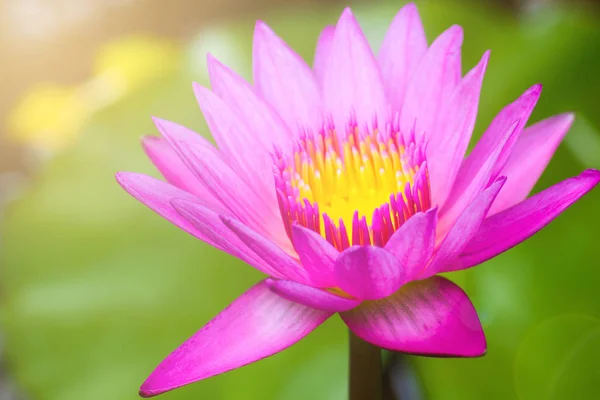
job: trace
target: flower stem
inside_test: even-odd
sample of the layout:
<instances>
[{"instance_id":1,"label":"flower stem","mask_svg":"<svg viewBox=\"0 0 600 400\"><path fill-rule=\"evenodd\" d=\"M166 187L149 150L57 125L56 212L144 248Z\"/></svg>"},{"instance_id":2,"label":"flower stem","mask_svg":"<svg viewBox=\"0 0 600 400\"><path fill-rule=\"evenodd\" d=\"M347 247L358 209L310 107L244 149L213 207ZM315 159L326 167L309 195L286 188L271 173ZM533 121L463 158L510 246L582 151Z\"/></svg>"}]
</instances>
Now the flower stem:
<instances>
[{"instance_id":1,"label":"flower stem","mask_svg":"<svg viewBox=\"0 0 600 400\"><path fill-rule=\"evenodd\" d=\"M361 339L349 331L349 348L350 352L349 367L349 400L382 400L382 385L383 379L382 375L381 354L381 349Z\"/></svg>"}]
</instances>

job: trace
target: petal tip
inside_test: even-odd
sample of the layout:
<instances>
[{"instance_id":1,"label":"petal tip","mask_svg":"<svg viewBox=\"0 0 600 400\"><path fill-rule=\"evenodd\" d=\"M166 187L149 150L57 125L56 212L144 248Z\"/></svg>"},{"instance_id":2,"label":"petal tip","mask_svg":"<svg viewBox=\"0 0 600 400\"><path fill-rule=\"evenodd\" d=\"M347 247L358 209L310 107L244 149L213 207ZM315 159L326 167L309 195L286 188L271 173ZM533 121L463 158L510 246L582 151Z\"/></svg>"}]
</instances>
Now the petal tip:
<instances>
[{"instance_id":1,"label":"petal tip","mask_svg":"<svg viewBox=\"0 0 600 400\"><path fill-rule=\"evenodd\" d=\"M580 175L581 178L589 179L597 183L600 181L600 171L595 169L585 169Z\"/></svg>"},{"instance_id":2,"label":"petal tip","mask_svg":"<svg viewBox=\"0 0 600 400\"><path fill-rule=\"evenodd\" d=\"M418 12L418 9L415 3L413 2L409 2L403 7L402 7L400 11L408 13L414 13Z\"/></svg>"},{"instance_id":3,"label":"petal tip","mask_svg":"<svg viewBox=\"0 0 600 400\"><path fill-rule=\"evenodd\" d=\"M448 28L446 32L453 37L454 41L457 41L462 42L464 35L464 29L459 25L455 24Z\"/></svg>"},{"instance_id":4,"label":"petal tip","mask_svg":"<svg viewBox=\"0 0 600 400\"><path fill-rule=\"evenodd\" d=\"M263 39L261 40L272 38L270 37L276 36L275 32L272 29L267 23L261 20L257 20L255 24L254 33L255 40L257 38Z\"/></svg>"},{"instance_id":5,"label":"petal tip","mask_svg":"<svg viewBox=\"0 0 600 400\"><path fill-rule=\"evenodd\" d=\"M145 390L147 389L140 388L139 392L138 393L140 398L150 398L155 396L156 394L153 393L153 391Z\"/></svg>"},{"instance_id":6,"label":"petal tip","mask_svg":"<svg viewBox=\"0 0 600 400\"><path fill-rule=\"evenodd\" d=\"M542 91L543 87L544 86L540 83L534 85L526 91L528 95L539 97Z\"/></svg>"}]
</instances>

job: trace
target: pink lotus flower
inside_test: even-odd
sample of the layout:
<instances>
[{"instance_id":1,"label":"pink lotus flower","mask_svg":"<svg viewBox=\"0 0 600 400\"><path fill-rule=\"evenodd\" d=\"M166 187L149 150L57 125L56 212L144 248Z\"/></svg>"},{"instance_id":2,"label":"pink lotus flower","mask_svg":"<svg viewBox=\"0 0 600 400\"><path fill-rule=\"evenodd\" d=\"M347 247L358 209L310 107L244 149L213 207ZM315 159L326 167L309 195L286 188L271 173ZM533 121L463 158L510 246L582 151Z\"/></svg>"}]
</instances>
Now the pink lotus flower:
<instances>
[{"instance_id":1,"label":"pink lotus flower","mask_svg":"<svg viewBox=\"0 0 600 400\"><path fill-rule=\"evenodd\" d=\"M378 55L374 55L350 10L346 8L335 27L325 27L318 41L312 69L266 25L258 21L254 35L253 86L209 55L208 62L212 91L195 83L194 91L219 149L197 134L172 122L154 119L163 138L147 137L143 142L146 153L168 182L133 173L118 173L118 182L134 197L186 232L248 263L270 277L250 289L165 359L142 385L141 396L152 396L251 363L291 346L337 312L355 335L381 348L426 355L479 356L486 352L486 340L476 312L467 295L454 283L436 274L468 268L490 259L533 235L598 183L600 172L591 169L528 198L529 193L574 119L572 114L559 115L524 128L540 94L541 85L533 86L499 113L470 154L465 156L476 119L480 91L489 53L463 78L460 51L463 35L460 26L451 26L428 47L415 5L403 7L391 24Z\"/></svg>"}]
</instances>

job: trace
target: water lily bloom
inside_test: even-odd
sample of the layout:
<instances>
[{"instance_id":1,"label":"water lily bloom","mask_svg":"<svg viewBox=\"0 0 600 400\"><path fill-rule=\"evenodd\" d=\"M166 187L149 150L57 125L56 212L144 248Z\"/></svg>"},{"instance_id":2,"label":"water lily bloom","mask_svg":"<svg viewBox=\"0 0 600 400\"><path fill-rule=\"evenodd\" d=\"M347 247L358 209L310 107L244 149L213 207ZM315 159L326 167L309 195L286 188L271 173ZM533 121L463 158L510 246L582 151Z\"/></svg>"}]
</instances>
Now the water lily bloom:
<instances>
[{"instance_id":1,"label":"water lily bloom","mask_svg":"<svg viewBox=\"0 0 600 400\"><path fill-rule=\"evenodd\" d=\"M326 27L319 37L312 69L263 22L257 22L253 44L253 85L211 56L207 60L212 90L195 83L194 91L217 146L182 126L157 118L153 119L162 136L143 139L144 149L167 182L137 173L119 173L116 178L126 191L163 217L195 237L246 262L269 276L246 292L164 360L142 385L140 395L151 396L263 359L293 345L337 312L355 335L381 348L416 354L472 357L486 353L486 341L478 316L468 297L455 283L437 274L469 268L500 254L538 231L600 182L600 171L588 170L531 196L527 197L574 119L572 114L559 115L525 127L542 89L536 84L499 112L471 152L466 154L477 115L480 92L490 52L464 76L461 71L462 28L453 25L428 46L416 7L410 3L395 15L378 53L374 55L350 9L346 9L335 26Z\"/></svg>"}]
</instances>

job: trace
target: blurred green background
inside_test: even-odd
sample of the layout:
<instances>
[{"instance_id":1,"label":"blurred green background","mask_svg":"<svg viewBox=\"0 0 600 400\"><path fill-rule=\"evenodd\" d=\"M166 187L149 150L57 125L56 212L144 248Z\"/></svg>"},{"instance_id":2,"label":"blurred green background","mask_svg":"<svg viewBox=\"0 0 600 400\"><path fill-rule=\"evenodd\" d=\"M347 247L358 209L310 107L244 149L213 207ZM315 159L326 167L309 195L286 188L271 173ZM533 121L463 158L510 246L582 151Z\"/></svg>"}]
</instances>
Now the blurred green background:
<instances>
[{"instance_id":1,"label":"blurred green background","mask_svg":"<svg viewBox=\"0 0 600 400\"><path fill-rule=\"evenodd\" d=\"M3 38L8 53L22 50L21 60L36 63L38 75L17 88L18 72L13 71L13 90L0 95L6 122L1 128L0 168L1 230L0 302L2 367L0 399L63 400L136 399L138 386L160 360L262 276L250 267L186 235L129 197L114 181L114 172L124 170L156 174L139 146L140 135L155 133L150 116L174 120L209 136L191 90L191 81L206 83L205 54L210 52L249 78L253 21L262 18L310 63L319 29L334 22L344 6L343 2L225 1L220 6L214 2L175 1L164 3L149 0L96 3L90 18L101 12L129 27L118 30L114 21L106 36L97 25L78 28L85 46L49 48L53 55L46 59L34 50L49 37L39 41L13 42ZM390 370L391 386L404 388L404 399L597 399L600 374L600 302L598 258L600 231L600 192L596 189L528 242L477 268L451 275L472 296L488 336L488 355L478 359L401 358ZM576 111L576 122L537 186L536 191L591 167L600 169L600 114L597 101L600 85L600 20L593 7L553 2L417 1L429 41L454 22L465 27L464 72L471 68L487 48L492 50L475 132L478 136L500 109L534 83L544 83L544 92L531 122L565 111ZM336 316L293 348L260 362L161 396L165 399L342 399L346 398L347 336L343 325ZM356 2L351 5L375 48L402 1ZM67 74L44 75L44 62L58 72L61 61ZM16 2L7 1L2 16L22 28L7 12ZM11 58L7 65L26 71Z\"/></svg>"}]
</instances>

